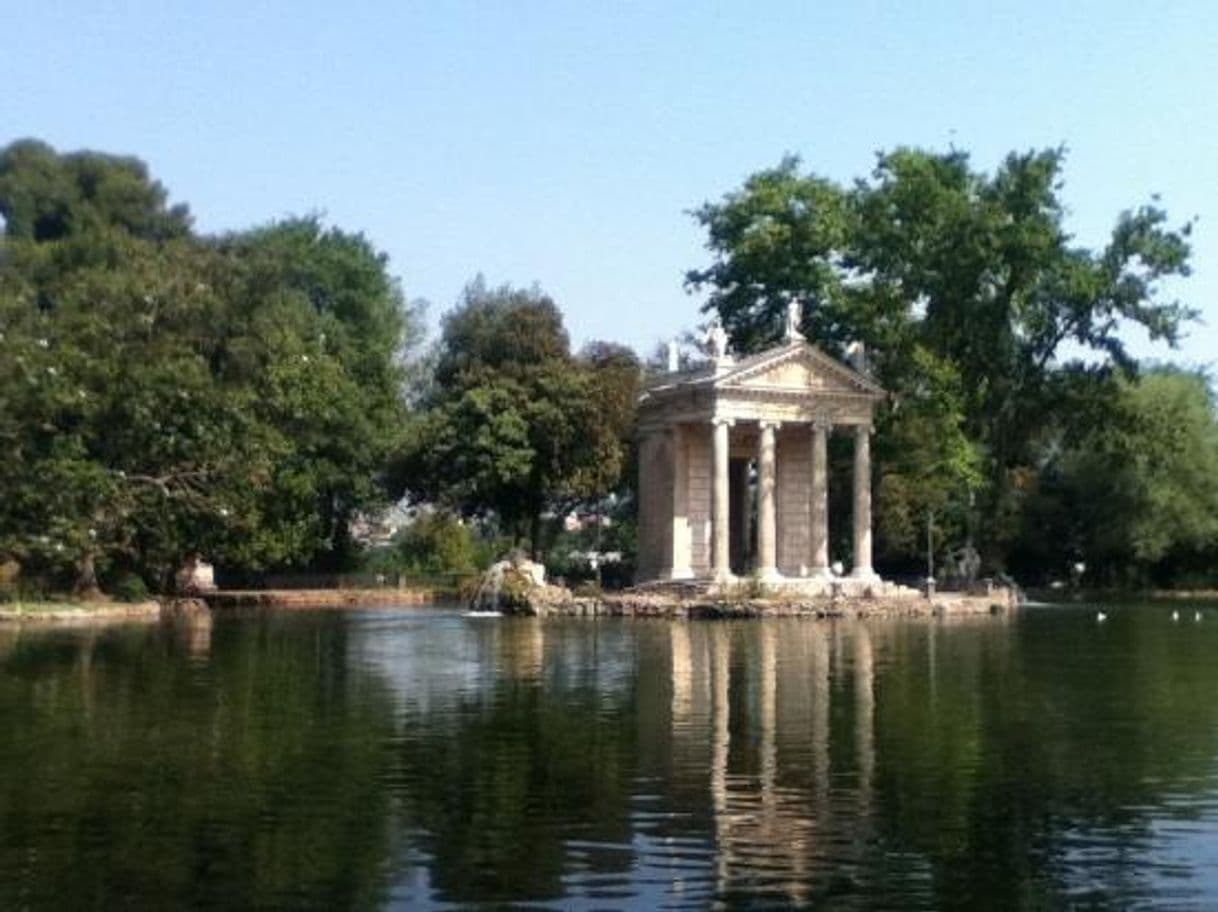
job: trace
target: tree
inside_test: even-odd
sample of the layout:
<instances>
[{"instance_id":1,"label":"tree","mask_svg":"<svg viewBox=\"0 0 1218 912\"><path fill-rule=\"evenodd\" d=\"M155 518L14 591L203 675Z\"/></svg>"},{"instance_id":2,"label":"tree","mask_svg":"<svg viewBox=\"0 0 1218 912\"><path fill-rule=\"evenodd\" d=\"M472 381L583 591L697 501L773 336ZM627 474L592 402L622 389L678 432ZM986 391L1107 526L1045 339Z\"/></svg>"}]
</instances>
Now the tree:
<instances>
[{"instance_id":1,"label":"tree","mask_svg":"<svg viewBox=\"0 0 1218 912\"><path fill-rule=\"evenodd\" d=\"M1046 568L1061 575L1066 564L1083 560L1092 579L1105 584L1143 584L1153 577L1168 583L1173 572L1209 564L1218 538L1218 425L1213 394L1204 375L1166 366L1144 372L1136 381L1121 382L1116 406L1107 422L1072 442L1061 436L1049 450L1031 501L1016 556L1029 569Z\"/></svg>"},{"instance_id":2,"label":"tree","mask_svg":"<svg viewBox=\"0 0 1218 912\"><path fill-rule=\"evenodd\" d=\"M543 549L542 515L563 515L579 503L599 499L619 481L625 461L628 432L639 371L637 359L627 349L602 343L590 346L580 358L573 358L557 306L538 289L520 290L505 286L490 291L480 277L466 288L460 305L445 317L431 392L398 461L398 484L419 499L440 503L469 516L491 513L518 542L527 536L536 554Z\"/></svg>"},{"instance_id":3,"label":"tree","mask_svg":"<svg viewBox=\"0 0 1218 912\"><path fill-rule=\"evenodd\" d=\"M621 483L633 483L633 473L628 470L633 451L634 418L643 378L643 367L636 353L629 347L615 343L595 340L585 344L576 361L590 373L592 383L593 417L597 424L594 441L600 450L593 463L594 477L580 488L590 490L595 497L603 497Z\"/></svg>"},{"instance_id":4,"label":"tree","mask_svg":"<svg viewBox=\"0 0 1218 912\"><path fill-rule=\"evenodd\" d=\"M164 189L149 180L142 163L88 153L60 156L40 144L18 143L0 152L0 210L7 219L0 260L0 443L8 454L0 473L0 554L9 554L52 577L69 572L79 592L92 595L107 568L129 566L163 587L177 564L199 551L236 570L304 563L332 567L350 559L348 522L356 514L385 502L384 466L405 421L401 353L416 331L416 319L387 270L387 260L362 236L322 227L316 218L295 219L220 239L193 237L183 208L166 208Z\"/></svg>"},{"instance_id":5,"label":"tree","mask_svg":"<svg viewBox=\"0 0 1218 912\"><path fill-rule=\"evenodd\" d=\"M1020 479L1032 464L1045 427L1076 395L1093 395L1116 371L1134 371L1119 332L1125 323L1141 325L1152 338L1174 343L1181 325L1196 315L1178 302L1160 300L1160 280L1188 272L1190 224L1171 230L1162 211L1151 204L1120 215L1109 242L1097 252L1073 245L1064 227L1060 190L1063 150L1011 154L992 175L976 172L963 152L935 153L903 148L880 154L871 176L847 188L802 172L794 157L749 178L741 189L694 213L707 232L712 265L687 273L689 286L710 292L707 308L718 312L737 345L748 351L778 337L787 302L794 296L806 302L803 331L838 356L849 340L865 341L880 379L899 401L943 398L933 391L949 376L958 415L945 415L939 407L908 409L891 416L879 445L881 458L895 450L890 441L962 433L975 454L967 459L934 459L943 469L932 487L959 490L973 484L970 465L981 463L981 509L996 520L1006 509L1019 513ZM992 521L987 528L991 561L1000 563L1016 524ZM1060 361L1065 342L1089 353L1089 360ZM920 427L904 426L932 415L937 422Z\"/></svg>"},{"instance_id":6,"label":"tree","mask_svg":"<svg viewBox=\"0 0 1218 912\"><path fill-rule=\"evenodd\" d=\"M443 337L435 370L435 382L442 390L465 386L488 373L514 378L528 375L535 365L570 359L570 343L560 312L553 300L536 285L528 289L515 289L507 284L493 290L488 287L483 276L479 275L464 288L458 307L443 319Z\"/></svg>"},{"instance_id":7,"label":"tree","mask_svg":"<svg viewBox=\"0 0 1218 912\"><path fill-rule=\"evenodd\" d=\"M275 442L252 418L254 391L247 387L215 383L209 371L207 334L222 303L214 288L221 265L206 251L186 242L152 244L119 234L84 240L23 249L11 267L0 273L0 439L8 456L0 472L0 547L36 566L74 566L74 588L83 595L96 594L99 565L128 559L163 580L177 560L193 549L221 549L229 517L248 516L249 500L276 455ZM28 272L52 276L31 284L21 278Z\"/></svg>"},{"instance_id":8,"label":"tree","mask_svg":"<svg viewBox=\"0 0 1218 912\"><path fill-rule=\"evenodd\" d=\"M398 284L388 273L386 256L361 235L323 227L316 217L288 220L222 239L218 245L235 263L232 298L236 305L235 324L270 348L260 368L270 370L258 410L261 419L288 432L293 443L292 457L280 466L282 485L272 485L277 494L307 493L305 514L315 519L315 541L310 563L331 570L350 565L354 553L348 527L356 512L379 509L386 503L385 468L405 425L404 390L405 373L398 356L419 332L419 315L406 302Z\"/></svg>"},{"instance_id":9,"label":"tree","mask_svg":"<svg viewBox=\"0 0 1218 912\"><path fill-rule=\"evenodd\" d=\"M389 545L369 553L368 569L378 573L421 575L450 574L471 574L486 567L486 544L480 541L474 528L445 511L428 511L420 514L408 525L396 533Z\"/></svg>"},{"instance_id":10,"label":"tree","mask_svg":"<svg viewBox=\"0 0 1218 912\"><path fill-rule=\"evenodd\" d=\"M914 350L915 370L921 382L906 389L893 411L879 413L880 441L878 467L878 531L884 557L894 561L920 554L926 521L933 521L941 544L969 534L969 493L982 487L982 452L964 430L963 385L953 365L919 345Z\"/></svg>"},{"instance_id":11,"label":"tree","mask_svg":"<svg viewBox=\"0 0 1218 912\"><path fill-rule=\"evenodd\" d=\"M150 178L145 164L137 159L87 151L61 155L43 142L28 139L16 141L0 151L0 214L5 222L5 233L9 239L48 242L109 228L146 240L164 240L187 237L190 233L191 219L186 205L168 206L166 188Z\"/></svg>"}]
</instances>

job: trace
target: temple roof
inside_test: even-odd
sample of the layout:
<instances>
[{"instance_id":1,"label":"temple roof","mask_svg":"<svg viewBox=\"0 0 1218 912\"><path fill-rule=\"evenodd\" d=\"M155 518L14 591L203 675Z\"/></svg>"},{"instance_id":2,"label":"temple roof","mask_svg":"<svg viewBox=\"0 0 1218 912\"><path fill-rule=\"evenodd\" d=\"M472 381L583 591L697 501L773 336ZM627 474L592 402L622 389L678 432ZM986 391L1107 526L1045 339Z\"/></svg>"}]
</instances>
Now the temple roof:
<instances>
[{"instance_id":1,"label":"temple roof","mask_svg":"<svg viewBox=\"0 0 1218 912\"><path fill-rule=\"evenodd\" d=\"M851 395L874 400L883 399L887 394L871 377L827 355L816 346L801 339L794 340L738 360L725 359L717 363L709 362L689 370L660 375L643 391L642 400L655 397L662 398L681 391L702 389L720 394L738 391L743 393L760 392Z\"/></svg>"}]
</instances>

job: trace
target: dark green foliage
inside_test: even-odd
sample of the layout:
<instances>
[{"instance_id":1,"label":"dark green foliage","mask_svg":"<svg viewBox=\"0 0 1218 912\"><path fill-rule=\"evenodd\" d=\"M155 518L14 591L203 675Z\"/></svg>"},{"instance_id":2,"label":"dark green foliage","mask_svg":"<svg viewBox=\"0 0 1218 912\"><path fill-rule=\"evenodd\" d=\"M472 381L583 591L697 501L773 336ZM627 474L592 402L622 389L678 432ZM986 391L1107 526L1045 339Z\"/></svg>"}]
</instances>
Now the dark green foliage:
<instances>
[{"instance_id":1,"label":"dark green foliage","mask_svg":"<svg viewBox=\"0 0 1218 912\"><path fill-rule=\"evenodd\" d=\"M364 237L322 227L316 218L290 220L223 240L220 248L239 263L237 298L247 303L251 328L275 347L260 402L266 421L286 431L294 452L278 466L284 495L305 494L304 508L314 515L312 563L329 570L349 566L354 556L347 528L355 513L384 504L383 470L404 425L403 389L404 371L397 358L416 330L416 314L407 306L396 281L387 273L387 260Z\"/></svg>"},{"instance_id":2,"label":"dark green foliage","mask_svg":"<svg viewBox=\"0 0 1218 912\"><path fill-rule=\"evenodd\" d=\"M113 595L121 601L132 603L142 602L148 598L149 592L146 584L139 575L132 573L123 573L115 579L109 588Z\"/></svg>"},{"instance_id":3,"label":"dark green foliage","mask_svg":"<svg viewBox=\"0 0 1218 912\"><path fill-rule=\"evenodd\" d=\"M314 218L297 219L217 240L192 236L184 208L166 209L164 191L137 161L89 154L59 156L40 144L17 143L0 153L0 207L7 229L0 244L0 442L7 455L0 467L0 553L89 595L109 571L133 570L164 589L181 560L197 552L237 570L307 563L331 569L352 559L347 524L356 513L383 504L382 469L404 421L400 354L413 330L412 316L381 255L363 237L325 228Z\"/></svg>"},{"instance_id":4,"label":"dark green foliage","mask_svg":"<svg viewBox=\"0 0 1218 912\"><path fill-rule=\"evenodd\" d=\"M411 523L396 534L390 544L369 554L367 562L368 569L377 573L416 576L473 574L488 567L496 550L494 541L480 536L472 524L441 511L422 513Z\"/></svg>"},{"instance_id":5,"label":"dark green foliage","mask_svg":"<svg viewBox=\"0 0 1218 912\"><path fill-rule=\"evenodd\" d=\"M603 343L593 344L574 358L556 305L537 289L522 291L505 286L491 291L480 278L466 288L461 304L445 318L432 384L396 465L400 487L419 499L440 503L467 516L491 516L518 542L528 538L537 554L543 547L542 515L547 512L560 517L578 504L599 500L619 482L628 456L630 430L640 374L638 360L628 349Z\"/></svg>"},{"instance_id":6,"label":"dark green foliage","mask_svg":"<svg viewBox=\"0 0 1218 912\"><path fill-rule=\"evenodd\" d=\"M443 341L435 371L435 382L441 389L469 385L473 379L489 374L519 378L527 375L533 366L569 358L569 341L560 312L554 302L536 286L530 289L514 289L507 285L490 289L481 275L465 288L459 307L443 319Z\"/></svg>"},{"instance_id":7,"label":"dark green foliage","mask_svg":"<svg viewBox=\"0 0 1218 912\"><path fill-rule=\"evenodd\" d=\"M880 380L894 394L893 407L881 421L877 452L882 470L878 518L882 550L895 557L911 552L917 520L929 510L946 517L951 535L958 537L972 496L987 521L980 530L990 563L1001 564L1019 525L1028 483L1049 430L1104 417L1114 392L1113 372L1133 373L1121 334L1122 325L1139 324L1152 338L1172 343L1195 311L1158 295L1161 279L1188 273L1190 224L1171 230L1162 211L1150 205L1120 214L1107 245L1095 251L1076 246L1064 228L1060 187L1063 150L1011 154L992 175L976 172L963 152L937 153L901 148L879 155L871 176L846 188L801 171L795 158L750 177L741 189L694 213L707 231L712 265L687 274L690 286L709 292L708 308L718 312L739 348L750 351L778 338L787 303L793 296L805 301L804 330L811 339L839 357L851 340L865 342ZM1090 355L1087 361L1062 361L1064 344Z\"/></svg>"},{"instance_id":8,"label":"dark green foliage","mask_svg":"<svg viewBox=\"0 0 1218 912\"><path fill-rule=\"evenodd\" d=\"M1029 576L1066 577L1068 563L1083 561L1089 581L1105 585L1143 585L1153 582L1171 582L1174 574L1212 566L1218 547L1218 431L1213 394L1204 375L1167 367L1147 371L1135 382L1122 383L1107 422L1075 440L1061 439L1051 448L1032 493L1014 558Z\"/></svg>"},{"instance_id":9,"label":"dark green foliage","mask_svg":"<svg viewBox=\"0 0 1218 912\"><path fill-rule=\"evenodd\" d=\"M0 215L4 218L6 235L11 239L49 242L111 228L148 241L188 237L191 221L186 205L168 206L166 189L150 178L145 164L137 159L86 151L62 155L37 140L19 140L0 150Z\"/></svg>"}]
</instances>

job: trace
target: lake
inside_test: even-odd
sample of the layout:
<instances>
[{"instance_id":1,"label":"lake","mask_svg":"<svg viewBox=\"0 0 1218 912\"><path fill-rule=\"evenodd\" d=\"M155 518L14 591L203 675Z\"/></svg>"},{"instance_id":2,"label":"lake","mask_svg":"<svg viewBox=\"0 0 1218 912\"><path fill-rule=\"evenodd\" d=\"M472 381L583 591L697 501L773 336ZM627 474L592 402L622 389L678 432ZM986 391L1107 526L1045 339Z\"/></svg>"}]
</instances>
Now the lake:
<instances>
[{"instance_id":1,"label":"lake","mask_svg":"<svg viewBox=\"0 0 1218 912\"><path fill-rule=\"evenodd\" d=\"M222 617L209 625L0 632L0 909L419 909L511 904L557 909L750 907L807 904L833 908L1218 907L1218 607L1197 623L1190 604L1173 623L1170 606L1112 606L1103 624L1088 607L1032 608L1005 619L852 622L785 620L741 622L478 618L440 609Z\"/></svg>"}]
</instances>

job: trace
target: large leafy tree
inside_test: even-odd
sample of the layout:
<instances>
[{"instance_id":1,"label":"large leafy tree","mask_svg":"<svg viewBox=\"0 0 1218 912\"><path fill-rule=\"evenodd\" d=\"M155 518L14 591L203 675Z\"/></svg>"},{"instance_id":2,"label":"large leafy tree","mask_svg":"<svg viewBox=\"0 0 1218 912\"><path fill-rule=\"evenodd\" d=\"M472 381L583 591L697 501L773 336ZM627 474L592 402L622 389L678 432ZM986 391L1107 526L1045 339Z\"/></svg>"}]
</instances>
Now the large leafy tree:
<instances>
[{"instance_id":1,"label":"large leafy tree","mask_svg":"<svg viewBox=\"0 0 1218 912\"><path fill-rule=\"evenodd\" d=\"M0 275L0 403L0 434L7 456L0 470L0 547L33 567L73 566L76 587L83 595L96 591L98 565L123 560L162 578L191 549L224 553L229 537L256 518L255 495L287 443L254 418L255 391L247 384L215 378L210 368L214 320L223 307L215 282L220 265L209 252L186 242L154 245L120 234L87 241L22 249L17 261ZM28 259L30 271L48 276L34 284L20 280Z\"/></svg>"},{"instance_id":2,"label":"large leafy tree","mask_svg":"<svg viewBox=\"0 0 1218 912\"><path fill-rule=\"evenodd\" d=\"M1159 294L1162 279L1188 273L1190 224L1172 230L1163 211L1150 204L1121 214L1106 245L1095 251L1075 244L1063 225L1061 149L1009 155L992 175L976 171L963 152L936 153L903 148L880 154L872 174L848 187L802 172L795 158L749 177L742 188L694 213L707 231L712 263L687 274L691 287L709 292L708 308L718 312L739 347L752 350L778 337L787 303L794 297L805 301L804 329L810 338L839 356L849 341L866 342L879 378L894 393L896 409L884 419L878 455L921 468L893 478L881 491L881 532L892 517L933 509L946 491L975 492L986 515L990 557L1000 562L1015 527L1003 513L1018 514L1024 479L1052 418L1093 414L1074 405L1112 387L1113 372L1133 372L1120 332L1125 324L1141 325L1151 337L1173 344L1192 310ZM908 458L928 446L933 452Z\"/></svg>"},{"instance_id":3,"label":"large leafy tree","mask_svg":"<svg viewBox=\"0 0 1218 912\"><path fill-rule=\"evenodd\" d=\"M139 162L90 153L62 156L29 141L0 152L0 210L7 220L0 258L0 438L8 455L0 471L0 551L52 576L70 572L81 593L96 591L99 573L125 565L162 586L180 561L200 551L235 569L302 563L333 567L349 556L348 520L385 501L383 466L404 421L401 351L416 325L382 256L361 236L323 227L315 218L295 219L218 240L193 236L183 207L172 207Z\"/></svg>"},{"instance_id":4,"label":"large leafy tree","mask_svg":"<svg viewBox=\"0 0 1218 912\"><path fill-rule=\"evenodd\" d=\"M1091 579L1104 584L1142 584L1153 579L1170 583L1172 574L1210 567L1218 534L1218 418L1207 376L1174 368L1160 367L1143 372L1135 381L1123 382L1106 422L1073 439L1056 434L1036 481L1015 556L1025 567L1061 577L1068 563L1083 561Z\"/></svg>"},{"instance_id":5,"label":"large leafy tree","mask_svg":"<svg viewBox=\"0 0 1218 912\"><path fill-rule=\"evenodd\" d=\"M129 235L147 240L182 238L190 235L191 219L185 204L169 205L165 187L150 178L146 165L138 159L89 151L61 154L38 140L19 140L0 150L0 214L5 220L5 234L10 240L55 241L104 229L118 229Z\"/></svg>"},{"instance_id":6,"label":"large leafy tree","mask_svg":"<svg viewBox=\"0 0 1218 912\"><path fill-rule=\"evenodd\" d=\"M625 463L640 366L630 350L602 343L590 345L580 357L573 357L559 311L551 299L538 289L490 288L479 278L466 287L460 304L445 317L432 385L399 460L399 484L417 498L437 502L468 515L492 515L518 542L528 538L536 554L543 548L543 514L561 515L579 503L600 499L619 482Z\"/></svg>"},{"instance_id":7,"label":"large leafy tree","mask_svg":"<svg viewBox=\"0 0 1218 912\"><path fill-rule=\"evenodd\" d=\"M265 372L257 413L263 421L284 431L292 441L291 455L280 463L277 477L290 505L300 493L314 545L310 560L319 568L335 569L350 563L353 553L348 527L356 513L382 506L386 498L384 469L401 436L404 420L404 371L398 357L418 330L418 312L407 304L396 281L388 274L387 259L362 236L322 226L316 217L289 220L223 239L218 246L234 264L230 297L234 304L232 329L256 340L263 349L258 369Z\"/></svg>"}]
</instances>

